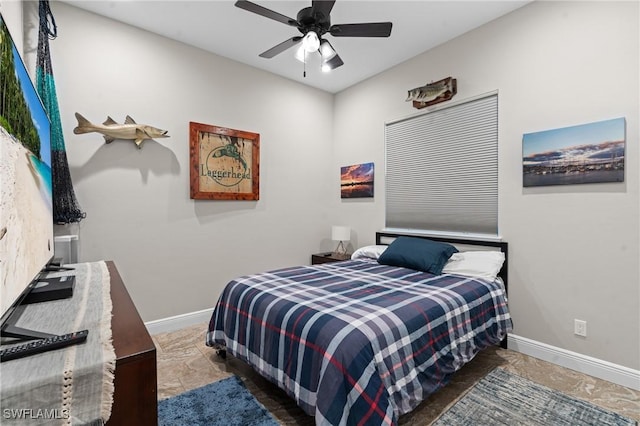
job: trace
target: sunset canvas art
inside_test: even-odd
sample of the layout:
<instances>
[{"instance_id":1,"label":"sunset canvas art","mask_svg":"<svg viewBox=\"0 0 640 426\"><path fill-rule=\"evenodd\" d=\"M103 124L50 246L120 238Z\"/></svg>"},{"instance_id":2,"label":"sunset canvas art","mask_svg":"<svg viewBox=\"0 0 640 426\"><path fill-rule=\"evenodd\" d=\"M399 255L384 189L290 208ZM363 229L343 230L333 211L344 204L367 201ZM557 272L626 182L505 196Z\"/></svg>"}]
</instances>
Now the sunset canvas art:
<instances>
[{"instance_id":1,"label":"sunset canvas art","mask_svg":"<svg viewBox=\"0 0 640 426\"><path fill-rule=\"evenodd\" d=\"M353 165L341 167L341 198L370 198L374 196L374 163L365 163L363 164Z\"/></svg>"}]
</instances>

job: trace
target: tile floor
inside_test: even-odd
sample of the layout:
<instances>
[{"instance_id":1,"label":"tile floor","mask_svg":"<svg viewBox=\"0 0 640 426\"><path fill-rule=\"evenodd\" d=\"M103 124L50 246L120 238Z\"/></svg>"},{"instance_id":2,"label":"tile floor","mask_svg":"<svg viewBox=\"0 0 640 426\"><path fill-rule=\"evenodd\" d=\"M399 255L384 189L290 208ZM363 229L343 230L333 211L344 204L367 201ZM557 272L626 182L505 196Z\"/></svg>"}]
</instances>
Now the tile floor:
<instances>
[{"instance_id":1,"label":"tile floor","mask_svg":"<svg viewBox=\"0 0 640 426\"><path fill-rule=\"evenodd\" d=\"M457 400L472 386L494 368L499 366L536 382L619 413L630 418L640 421L640 392L601 380L512 351L495 347L483 351L457 373L449 384L425 401L412 412L400 418L400 425L428 425ZM204 342L207 323L177 331L153 336L157 349L158 367L158 398L163 399L235 374L242 378L247 387L282 425L315 425L313 418L307 415L277 387L261 377L244 363L230 356L225 360L221 359L212 348L207 347Z\"/></svg>"}]
</instances>

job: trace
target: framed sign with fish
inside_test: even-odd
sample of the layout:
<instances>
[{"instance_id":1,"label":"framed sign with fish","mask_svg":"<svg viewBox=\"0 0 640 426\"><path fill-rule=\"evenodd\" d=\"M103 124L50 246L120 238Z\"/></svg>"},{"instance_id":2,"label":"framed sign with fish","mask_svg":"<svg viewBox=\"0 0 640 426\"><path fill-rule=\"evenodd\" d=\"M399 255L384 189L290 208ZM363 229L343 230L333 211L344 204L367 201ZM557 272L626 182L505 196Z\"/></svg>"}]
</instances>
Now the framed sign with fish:
<instances>
[{"instance_id":1,"label":"framed sign with fish","mask_svg":"<svg viewBox=\"0 0 640 426\"><path fill-rule=\"evenodd\" d=\"M259 134L250 132L192 122L190 122L190 199L231 200L259 200Z\"/></svg>"}]
</instances>

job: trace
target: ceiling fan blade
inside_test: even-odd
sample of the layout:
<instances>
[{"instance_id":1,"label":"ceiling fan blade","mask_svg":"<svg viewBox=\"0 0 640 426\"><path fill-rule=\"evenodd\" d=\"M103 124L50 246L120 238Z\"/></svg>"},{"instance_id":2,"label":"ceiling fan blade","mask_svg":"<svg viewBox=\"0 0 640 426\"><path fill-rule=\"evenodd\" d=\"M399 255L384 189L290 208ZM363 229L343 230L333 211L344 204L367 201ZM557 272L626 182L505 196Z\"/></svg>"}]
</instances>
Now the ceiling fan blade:
<instances>
[{"instance_id":1,"label":"ceiling fan blade","mask_svg":"<svg viewBox=\"0 0 640 426\"><path fill-rule=\"evenodd\" d=\"M312 0L312 11L314 15L319 11L325 17L329 17L331 11L334 5L335 0Z\"/></svg>"},{"instance_id":2,"label":"ceiling fan blade","mask_svg":"<svg viewBox=\"0 0 640 426\"><path fill-rule=\"evenodd\" d=\"M337 37L390 37L392 26L392 22L380 22L378 23L341 24L333 25L329 28L330 35Z\"/></svg>"},{"instance_id":3,"label":"ceiling fan blade","mask_svg":"<svg viewBox=\"0 0 640 426\"><path fill-rule=\"evenodd\" d=\"M324 65L328 66L331 70L335 69L343 65L344 63L337 53L335 53L337 54L323 64Z\"/></svg>"},{"instance_id":4,"label":"ceiling fan blade","mask_svg":"<svg viewBox=\"0 0 640 426\"><path fill-rule=\"evenodd\" d=\"M299 43L303 38L299 36L295 36L275 46L260 54L259 56L265 58L271 58L281 53Z\"/></svg>"},{"instance_id":5,"label":"ceiling fan blade","mask_svg":"<svg viewBox=\"0 0 640 426\"><path fill-rule=\"evenodd\" d=\"M337 53L329 41L322 38L320 46L318 50L322 58L322 70L326 72L325 67L332 70L344 64L342 60Z\"/></svg>"},{"instance_id":6,"label":"ceiling fan blade","mask_svg":"<svg viewBox=\"0 0 640 426\"><path fill-rule=\"evenodd\" d=\"M240 8L257 14L277 21L288 25L296 27L299 25L296 20L281 14L249 1L245 0L239 0L235 2L235 6Z\"/></svg>"}]
</instances>

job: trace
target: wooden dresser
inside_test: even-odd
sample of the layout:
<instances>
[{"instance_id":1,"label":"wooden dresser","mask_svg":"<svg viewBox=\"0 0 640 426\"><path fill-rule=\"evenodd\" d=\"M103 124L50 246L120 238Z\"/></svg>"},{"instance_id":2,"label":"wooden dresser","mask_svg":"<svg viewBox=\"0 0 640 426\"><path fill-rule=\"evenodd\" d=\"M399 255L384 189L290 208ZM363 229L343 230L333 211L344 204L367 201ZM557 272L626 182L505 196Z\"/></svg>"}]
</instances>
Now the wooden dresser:
<instances>
[{"instance_id":1,"label":"wooden dresser","mask_svg":"<svg viewBox=\"0 0 640 426\"><path fill-rule=\"evenodd\" d=\"M115 385L111 416L106 425L112 426L123 425L157 425L157 391L156 348L113 262L108 260L107 264L111 279L112 317L112 335L116 358Z\"/></svg>"}]
</instances>

